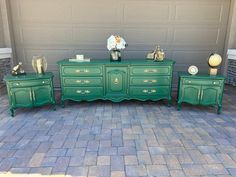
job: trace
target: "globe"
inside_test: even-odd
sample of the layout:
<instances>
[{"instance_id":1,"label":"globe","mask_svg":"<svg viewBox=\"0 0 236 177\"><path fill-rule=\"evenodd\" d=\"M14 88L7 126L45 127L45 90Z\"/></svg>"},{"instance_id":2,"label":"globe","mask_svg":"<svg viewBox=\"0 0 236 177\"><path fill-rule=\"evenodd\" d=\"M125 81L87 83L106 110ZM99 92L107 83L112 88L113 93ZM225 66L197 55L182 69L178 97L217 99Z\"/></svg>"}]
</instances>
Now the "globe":
<instances>
[{"instance_id":1,"label":"globe","mask_svg":"<svg viewBox=\"0 0 236 177\"><path fill-rule=\"evenodd\" d=\"M222 61L222 57L218 54L214 53L215 54L211 54L208 60L208 62L209 66L214 67L216 67L220 65Z\"/></svg>"}]
</instances>

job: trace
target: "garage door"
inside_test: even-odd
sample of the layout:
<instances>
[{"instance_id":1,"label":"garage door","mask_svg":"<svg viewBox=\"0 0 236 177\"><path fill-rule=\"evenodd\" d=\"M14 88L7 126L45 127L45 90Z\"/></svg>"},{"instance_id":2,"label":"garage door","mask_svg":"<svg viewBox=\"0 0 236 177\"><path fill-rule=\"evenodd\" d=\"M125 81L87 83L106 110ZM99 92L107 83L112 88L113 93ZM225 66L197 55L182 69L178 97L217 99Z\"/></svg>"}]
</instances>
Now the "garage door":
<instances>
[{"instance_id":1,"label":"garage door","mask_svg":"<svg viewBox=\"0 0 236 177\"><path fill-rule=\"evenodd\" d=\"M48 70L53 71L56 76L56 86L58 86L58 74L56 62L61 59L75 56L75 54L80 53L95 59L100 58L105 58L109 59L109 54L106 48L106 40L112 34L119 34L125 38L129 45L124 51L123 58L145 58L147 52L154 49L157 44L161 45L165 50L167 57L174 59L176 62L175 72L187 70L188 66L193 64L198 66L201 72L207 72L207 58L210 53L216 51L222 54L226 35L228 15L229 12L230 0L10 0L14 30L17 58L24 63L25 70L29 72L32 71L31 60L34 55L44 55L47 59L49 65Z\"/></svg>"}]
</instances>

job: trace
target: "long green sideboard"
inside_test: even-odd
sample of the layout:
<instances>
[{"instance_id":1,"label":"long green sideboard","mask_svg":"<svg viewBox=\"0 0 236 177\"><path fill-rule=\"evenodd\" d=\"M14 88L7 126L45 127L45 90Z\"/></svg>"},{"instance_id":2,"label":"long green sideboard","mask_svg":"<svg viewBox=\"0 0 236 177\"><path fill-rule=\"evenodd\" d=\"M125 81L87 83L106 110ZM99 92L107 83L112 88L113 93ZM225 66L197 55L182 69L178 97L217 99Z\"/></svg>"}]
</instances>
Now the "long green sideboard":
<instances>
[{"instance_id":1,"label":"long green sideboard","mask_svg":"<svg viewBox=\"0 0 236 177\"><path fill-rule=\"evenodd\" d=\"M114 102L119 102L123 100L127 100L134 99L143 101L148 100L156 101L163 99L167 99L169 104L171 101L172 97L171 97L173 66L175 62L167 59L161 62L157 62L150 60L141 59L139 60L135 59L131 60L125 59L120 62L111 62L108 60L102 60L98 59L87 62L75 62L65 59L58 62L60 74L61 93L61 101L64 108L64 100L85 101L90 101L99 99L106 100L110 100Z\"/></svg>"},{"instance_id":2,"label":"long green sideboard","mask_svg":"<svg viewBox=\"0 0 236 177\"><path fill-rule=\"evenodd\" d=\"M225 77L221 75L213 76L206 74L190 75L186 73L179 73L178 95L178 109L179 111L181 107L181 103L184 102L189 103L195 105L216 105L218 108L216 113L220 114L222 106L222 100L224 87L224 83Z\"/></svg>"},{"instance_id":3,"label":"long green sideboard","mask_svg":"<svg viewBox=\"0 0 236 177\"><path fill-rule=\"evenodd\" d=\"M11 115L14 116L15 109L18 108L27 108L40 106L51 103L53 105L53 109L55 109L55 102L53 86L53 74L49 72L42 75L31 73L29 73L25 75L21 75L17 76L7 75L4 77L4 81L6 81L7 88Z\"/></svg>"}]
</instances>

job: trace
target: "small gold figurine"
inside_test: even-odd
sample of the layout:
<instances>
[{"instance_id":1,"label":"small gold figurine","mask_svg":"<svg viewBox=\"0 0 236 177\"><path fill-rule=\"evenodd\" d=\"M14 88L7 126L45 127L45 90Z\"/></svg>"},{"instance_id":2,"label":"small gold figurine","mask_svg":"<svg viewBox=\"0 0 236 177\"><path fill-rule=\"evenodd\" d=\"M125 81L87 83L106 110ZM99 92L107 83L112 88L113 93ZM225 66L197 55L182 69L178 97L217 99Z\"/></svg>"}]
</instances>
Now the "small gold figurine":
<instances>
[{"instance_id":1,"label":"small gold figurine","mask_svg":"<svg viewBox=\"0 0 236 177\"><path fill-rule=\"evenodd\" d=\"M157 45L155 50L149 53L148 53L146 58L149 59L153 59L155 61L163 61L165 57L165 54L162 48L161 50L159 45Z\"/></svg>"},{"instance_id":2,"label":"small gold figurine","mask_svg":"<svg viewBox=\"0 0 236 177\"><path fill-rule=\"evenodd\" d=\"M14 66L12 70L12 75L16 76L17 75L21 75L26 74L22 67L23 67L22 62L19 62L18 65Z\"/></svg>"}]
</instances>

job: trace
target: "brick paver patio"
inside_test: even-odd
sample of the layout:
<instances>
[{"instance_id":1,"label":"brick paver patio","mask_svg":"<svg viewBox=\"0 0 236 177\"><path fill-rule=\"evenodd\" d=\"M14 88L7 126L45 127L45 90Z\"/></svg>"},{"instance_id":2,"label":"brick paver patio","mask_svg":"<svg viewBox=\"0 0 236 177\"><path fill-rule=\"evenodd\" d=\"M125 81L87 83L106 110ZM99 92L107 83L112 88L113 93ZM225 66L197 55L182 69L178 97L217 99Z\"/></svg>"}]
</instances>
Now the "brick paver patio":
<instances>
[{"instance_id":1,"label":"brick paver patio","mask_svg":"<svg viewBox=\"0 0 236 177\"><path fill-rule=\"evenodd\" d=\"M236 176L236 89L232 87L226 87L224 96L222 114L217 115L215 109L211 107L197 107L184 104L181 111L177 111L175 105L171 107L167 107L165 102L150 102L126 101L119 103L112 103L108 101L98 101L89 103L85 102L79 103L69 102L64 109L57 105L57 111L52 111L49 106L33 109L17 109L15 118L11 118L8 111L8 106L7 95L0 96L0 177L19 176L26 177L35 176L39 177L50 176L70 177L79 176L119 177L126 176L130 177L143 176L170 176L174 177L195 176L221 177Z\"/></svg>"}]
</instances>

